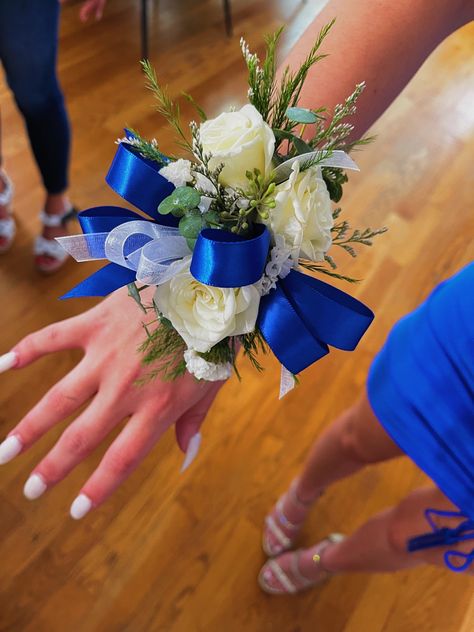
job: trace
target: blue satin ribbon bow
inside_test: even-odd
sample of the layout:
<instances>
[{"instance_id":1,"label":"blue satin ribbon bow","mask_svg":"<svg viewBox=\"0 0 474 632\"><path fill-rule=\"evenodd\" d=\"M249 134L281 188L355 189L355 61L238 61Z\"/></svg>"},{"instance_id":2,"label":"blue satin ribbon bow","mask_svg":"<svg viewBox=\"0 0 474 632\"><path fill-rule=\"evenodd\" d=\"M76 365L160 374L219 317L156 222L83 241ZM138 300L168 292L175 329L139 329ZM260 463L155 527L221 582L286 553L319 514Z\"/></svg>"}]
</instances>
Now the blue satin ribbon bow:
<instances>
[{"instance_id":1,"label":"blue satin ribbon bow","mask_svg":"<svg viewBox=\"0 0 474 632\"><path fill-rule=\"evenodd\" d=\"M353 350L374 318L372 311L351 296L321 281L293 269L286 278L279 280L275 289L261 299L257 324L270 347L282 364L295 375L328 353L328 345L347 350ZM264 225L256 225L254 237L247 239L224 230L205 229L201 232L195 245L191 263L191 273L199 281L207 285L222 287L243 287L257 282L264 272L270 244L270 233ZM160 216L157 211L158 204L175 188L159 174L160 165L144 158L129 145L121 143L106 178L109 185L126 200L148 215L148 221L175 227L179 221L172 216ZM135 270L110 262L61 298L88 296L104 296L136 279ZM144 218L130 210L119 207L107 206L93 208L78 214L83 234L108 233L119 225ZM124 245L124 257L145 245L152 237L136 232ZM95 245L92 240L89 250L90 257L103 258L103 241Z\"/></svg>"},{"instance_id":2,"label":"blue satin ribbon bow","mask_svg":"<svg viewBox=\"0 0 474 632\"><path fill-rule=\"evenodd\" d=\"M407 542L407 551L412 552L436 547L447 546L469 540L474 540L474 520L469 519L462 512L446 511L438 510L429 508L425 510L425 517L432 530L432 532L413 537ZM474 561L474 549L469 553L465 553L461 551L453 550L444 552L444 560L447 567L454 572L462 572L468 569ZM463 519L462 521L456 528L440 527L435 522L434 517Z\"/></svg>"}]
</instances>

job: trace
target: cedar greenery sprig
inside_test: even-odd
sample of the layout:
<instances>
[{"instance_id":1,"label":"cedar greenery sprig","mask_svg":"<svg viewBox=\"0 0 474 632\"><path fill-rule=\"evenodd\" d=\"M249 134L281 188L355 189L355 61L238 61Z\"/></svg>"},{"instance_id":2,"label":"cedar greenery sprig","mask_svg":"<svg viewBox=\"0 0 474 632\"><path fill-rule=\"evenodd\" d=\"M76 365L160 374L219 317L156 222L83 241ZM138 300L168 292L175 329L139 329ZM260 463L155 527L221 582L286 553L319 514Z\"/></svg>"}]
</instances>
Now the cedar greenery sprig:
<instances>
[{"instance_id":1,"label":"cedar greenery sprig","mask_svg":"<svg viewBox=\"0 0 474 632\"><path fill-rule=\"evenodd\" d=\"M192 147L182 128L181 123L180 108L178 104L172 101L166 89L161 86L158 82L155 70L148 60L142 60L141 63L143 71L147 79L146 87L153 93L158 103L157 110L167 121L181 140L177 143L182 147L192 153Z\"/></svg>"},{"instance_id":2,"label":"cedar greenery sprig","mask_svg":"<svg viewBox=\"0 0 474 632\"><path fill-rule=\"evenodd\" d=\"M132 146L144 157L163 165L167 164L168 161L160 151L156 139L148 140L142 137L139 132L131 128L127 128L131 135L124 138L116 142L122 142Z\"/></svg>"}]
</instances>

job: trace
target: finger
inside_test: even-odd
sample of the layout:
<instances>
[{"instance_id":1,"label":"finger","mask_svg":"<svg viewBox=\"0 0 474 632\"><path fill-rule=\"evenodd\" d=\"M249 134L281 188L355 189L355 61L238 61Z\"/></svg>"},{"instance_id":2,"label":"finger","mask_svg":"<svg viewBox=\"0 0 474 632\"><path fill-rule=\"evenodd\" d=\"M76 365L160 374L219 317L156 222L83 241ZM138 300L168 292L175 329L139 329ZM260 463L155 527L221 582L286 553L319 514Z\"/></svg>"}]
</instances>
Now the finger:
<instances>
[{"instance_id":1,"label":"finger","mask_svg":"<svg viewBox=\"0 0 474 632\"><path fill-rule=\"evenodd\" d=\"M44 396L7 436L14 437L20 442L22 451L26 450L55 425L72 414L90 398L94 395L98 387L98 378L87 362L83 359L78 365L48 391Z\"/></svg>"},{"instance_id":2,"label":"finger","mask_svg":"<svg viewBox=\"0 0 474 632\"><path fill-rule=\"evenodd\" d=\"M87 22L87 21L91 15L94 10L95 6L95 0L87 0L82 6L79 13L80 19L83 22Z\"/></svg>"},{"instance_id":3,"label":"finger","mask_svg":"<svg viewBox=\"0 0 474 632\"><path fill-rule=\"evenodd\" d=\"M122 431L110 446L98 467L83 487L81 491L71 506L71 516L76 519L80 519L91 509L100 505L129 477L158 441L168 425L157 421L157 419L148 412L133 415Z\"/></svg>"},{"instance_id":4,"label":"finger","mask_svg":"<svg viewBox=\"0 0 474 632\"><path fill-rule=\"evenodd\" d=\"M178 445L183 452L187 452L191 439L197 435L210 407L224 382L216 382L201 400L182 415L175 424L176 437Z\"/></svg>"},{"instance_id":5,"label":"finger","mask_svg":"<svg viewBox=\"0 0 474 632\"><path fill-rule=\"evenodd\" d=\"M64 321L52 324L23 338L10 352L15 356L14 368L20 368L25 367L41 357L47 354L66 349L79 348L83 348L85 343L85 328L83 319L80 317L75 317Z\"/></svg>"},{"instance_id":6,"label":"finger","mask_svg":"<svg viewBox=\"0 0 474 632\"><path fill-rule=\"evenodd\" d=\"M102 19L105 5L105 0L99 0L95 16L97 21L101 20Z\"/></svg>"},{"instance_id":7,"label":"finger","mask_svg":"<svg viewBox=\"0 0 474 632\"><path fill-rule=\"evenodd\" d=\"M25 494L31 499L36 498L44 492L65 478L69 472L93 452L112 429L116 425L126 416L120 410L113 407L110 401L99 394L94 399L87 409L66 429L52 449L33 471L25 487ZM33 489L32 494L27 494L31 478L33 478L31 485ZM35 493L38 487L39 493Z\"/></svg>"}]
</instances>

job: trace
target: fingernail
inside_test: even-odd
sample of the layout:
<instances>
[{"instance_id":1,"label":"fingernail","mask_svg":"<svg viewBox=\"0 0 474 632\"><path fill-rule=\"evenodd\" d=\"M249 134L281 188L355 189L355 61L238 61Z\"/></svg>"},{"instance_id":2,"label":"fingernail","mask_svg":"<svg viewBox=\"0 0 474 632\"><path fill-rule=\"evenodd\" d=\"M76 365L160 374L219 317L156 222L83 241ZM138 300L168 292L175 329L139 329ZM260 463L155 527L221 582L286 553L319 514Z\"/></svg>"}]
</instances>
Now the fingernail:
<instances>
[{"instance_id":1,"label":"fingernail","mask_svg":"<svg viewBox=\"0 0 474 632\"><path fill-rule=\"evenodd\" d=\"M44 480L42 476L38 474L32 474L26 482L24 486L23 492L26 498L30 500L34 500L40 497L47 489L47 485Z\"/></svg>"},{"instance_id":2,"label":"fingernail","mask_svg":"<svg viewBox=\"0 0 474 632\"><path fill-rule=\"evenodd\" d=\"M0 373L7 371L12 368L17 364L18 360L18 356L16 352L11 351L7 353L0 356Z\"/></svg>"},{"instance_id":3,"label":"fingernail","mask_svg":"<svg viewBox=\"0 0 474 632\"><path fill-rule=\"evenodd\" d=\"M180 471L182 473L188 468L195 459L199 451L201 443L202 436L200 432L199 432L192 436L190 440L186 451L185 458Z\"/></svg>"},{"instance_id":4,"label":"fingernail","mask_svg":"<svg viewBox=\"0 0 474 632\"><path fill-rule=\"evenodd\" d=\"M0 465L6 464L10 461L20 453L22 449L22 443L17 436L13 435L6 438L0 445Z\"/></svg>"},{"instance_id":5,"label":"fingernail","mask_svg":"<svg viewBox=\"0 0 474 632\"><path fill-rule=\"evenodd\" d=\"M71 506L70 510L70 514L73 519L78 520L82 518L89 512L92 507L92 503L90 499L84 494L80 494L74 501Z\"/></svg>"}]
</instances>

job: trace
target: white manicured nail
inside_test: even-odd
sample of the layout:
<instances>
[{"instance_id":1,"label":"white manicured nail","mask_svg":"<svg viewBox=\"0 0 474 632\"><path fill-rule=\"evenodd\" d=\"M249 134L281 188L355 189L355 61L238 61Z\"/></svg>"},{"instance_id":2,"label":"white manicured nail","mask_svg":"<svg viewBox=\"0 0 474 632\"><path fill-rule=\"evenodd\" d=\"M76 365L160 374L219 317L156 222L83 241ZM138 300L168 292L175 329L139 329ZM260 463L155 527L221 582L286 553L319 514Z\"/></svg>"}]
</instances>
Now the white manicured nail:
<instances>
[{"instance_id":1,"label":"white manicured nail","mask_svg":"<svg viewBox=\"0 0 474 632\"><path fill-rule=\"evenodd\" d=\"M199 432L192 436L190 440L186 451L185 458L180 471L182 473L189 467L196 457L199 451L201 443L202 436L200 432Z\"/></svg>"},{"instance_id":2,"label":"white manicured nail","mask_svg":"<svg viewBox=\"0 0 474 632\"><path fill-rule=\"evenodd\" d=\"M21 442L17 436L13 435L6 438L0 445L0 465L8 463L10 461L20 453L23 447Z\"/></svg>"},{"instance_id":3,"label":"white manicured nail","mask_svg":"<svg viewBox=\"0 0 474 632\"><path fill-rule=\"evenodd\" d=\"M92 507L92 503L90 499L84 494L80 494L74 501L71 506L70 510L70 514L73 519L78 520L82 518L89 512Z\"/></svg>"},{"instance_id":4,"label":"white manicured nail","mask_svg":"<svg viewBox=\"0 0 474 632\"><path fill-rule=\"evenodd\" d=\"M12 368L16 365L18 361L18 355L12 351L0 356L0 373L7 371Z\"/></svg>"},{"instance_id":5,"label":"white manicured nail","mask_svg":"<svg viewBox=\"0 0 474 632\"><path fill-rule=\"evenodd\" d=\"M38 474L32 474L26 482L24 486L23 492L26 498L30 500L34 500L40 497L47 489L47 485L44 480L42 476Z\"/></svg>"}]
</instances>

